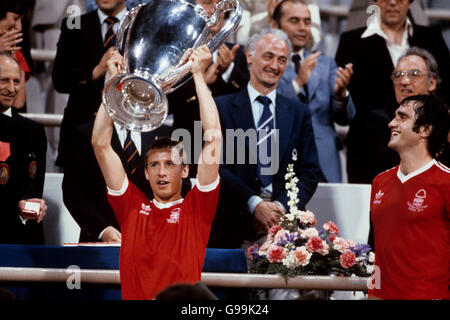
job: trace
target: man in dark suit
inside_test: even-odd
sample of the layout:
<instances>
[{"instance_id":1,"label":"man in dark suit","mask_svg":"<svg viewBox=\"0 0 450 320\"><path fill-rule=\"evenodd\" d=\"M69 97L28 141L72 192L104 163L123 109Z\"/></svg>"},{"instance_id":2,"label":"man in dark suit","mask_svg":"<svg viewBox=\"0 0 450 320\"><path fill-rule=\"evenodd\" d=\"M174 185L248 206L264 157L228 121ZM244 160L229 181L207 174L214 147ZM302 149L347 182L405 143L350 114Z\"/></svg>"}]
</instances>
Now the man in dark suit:
<instances>
[{"instance_id":1,"label":"man in dark suit","mask_svg":"<svg viewBox=\"0 0 450 320\"><path fill-rule=\"evenodd\" d=\"M213 97L229 94L239 91L248 83L249 79L248 67L244 50L239 44L225 43L220 46L213 54L213 63L208 69L205 76L205 80L211 91ZM195 130L195 122L200 120L199 106L194 81L191 79L179 88L168 95L169 112L173 114L174 120L173 128L178 129L185 129L191 134L191 142L193 145ZM204 8L208 15L212 15L216 4L219 0L195 0ZM190 158L191 164L189 173L190 177L195 178L197 171L197 166L195 163L199 156L201 148L198 148L197 153L191 152ZM220 28L216 28L215 32L219 32ZM197 127L201 130L201 124ZM221 25L222 21L217 24Z\"/></svg>"},{"instance_id":2,"label":"man in dark suit","mask_svg":"<svg viewBox=\"0 0 450 320\"><path fill-rule=\"evenodd\" d=\"M43 190L45 174L45 165L47 142L43 126L12 112L11 108L16 100L21 80L21 72L19 64L12 56L0 52L0 182L0 212L2 219L0 225L0 243L22 243L43 244L44 240L41 222L45 215L47 209L45 201L41 199ZM39 204L40 208L28 212L27 201Z\"/></svg>"},{"instance_id":3,"label":"man in dark suit","mask_svg":"<svg viewBox=\"0 0 450 320\"><path fill-rule=\"evenodd\" d=\"M205 77L211 91L213 97L229 94L239 91L248 83L249 75L244 50L239 46L226 43L221 46L213 55L214 62L209 68ZM169 112L173 114L174 120L173 127L176 129L185 129L191 134L191 144L194 140L195 128L195 122L200 120L198 101L196 94L194 81L191 79L179 88L168 95ZM190 177L195 178L197 170L195 162L198 158L199 154L191 153ZM221 58L226 56L228 58Z\"/></svg>"},{"instance_id":4,"label":"man in dark suit","mask_svg":"<svg viewBox=\"0 0 450 320\"><path fill-rule=\"evenodd\" d=\"M303 209L315 191L321 174L314 137L310 112L307 106L295 100L291 100L276 93L276 87L287 65L291 49L289 39L282 30L266 29L250 38L247 58L250 68L250 81L247 87L237 93L216 98L225 139L223 158L224 163L219 170L222 181L220 198L215 220L211 232L209 247L240 247L244 239L252 239L255 234L254 225L260 230L266 231L278 222L280 216L289 210L287 192L285 188L287 167L291 162L299 181L298 208ZM241 129L250 136L242 138L239 133Z\"/></svg>"},{"instance_id":5,"label":"man in dark suit","mask_svg":"<svg viewBox=\"0 0 450 320\"><path fill-rule=\"evenodd\" d=\"M349 63L353 63L354 74L348 87L356 108L356 115L351 123L347 139L347 170L350 183L371 183L373 178L378 174L395 166L399 161L398 156L391 150L386 147L390 136L388 124L392 119L397 106L391 75L398 60L406 51L411 46L421 47L429 51L436 58L442 78L442 85L437 93L448 103L450 99L450 87L449 82L450 58L449 51L440 33L430 28L412 24L407 17L408 10L413 0L395 1L378 0L374 2L379 8L379 17L376 13L368 19L368 27L349 31L342 34L336 56L337 65L343 66Z\"/></svg>"},{"instance_id":6,"label":"man in dark suit","mask_svg":"<svg viewBox=\"0 0 450 320\"><path fill-rule=\"evenodd\" d=\"M52 77L54 87L59 93L70 93L61 128L60 139L58 151L57 165L64 167L66 160L70 157L72 148L71 144L76 125L90 122L94 120L96 112L101 101L101 95L104 84L104 78L107 69L106 62L111 55L111 51L115 43L115 37L120 21L126 14L125 0L97 0L98 10L82 15L80 20L81 28L69 23L68 19L64 19L61 26L61 34L59 39Z\"/></svg>"},{"instance_id":7,"label":"man in dark suit","mask_svg":"<svg viewBox=\"0 0 450 320\"><path fill-rule=\"evenodd\" d=\"M120 230L113 211L107 200L107 192L106 185L93 151L91 141L93 122L77 126L76 131L77 140L73 145L75 151L66 166L62 185L64 203L81 229L80 242L121 242ZM114 150L119 156L130 180L151 198L152 194L144 174L144 157L151 144L157 137L170 136L171 132L169 127L163 126L155 131L144 133L130 132L131 143L137 152L137 168L132 168L127 163L130 153L125 148L129 148L127 139L128 131L116 124L111 143Z\"/></svg>"}]
</instances>

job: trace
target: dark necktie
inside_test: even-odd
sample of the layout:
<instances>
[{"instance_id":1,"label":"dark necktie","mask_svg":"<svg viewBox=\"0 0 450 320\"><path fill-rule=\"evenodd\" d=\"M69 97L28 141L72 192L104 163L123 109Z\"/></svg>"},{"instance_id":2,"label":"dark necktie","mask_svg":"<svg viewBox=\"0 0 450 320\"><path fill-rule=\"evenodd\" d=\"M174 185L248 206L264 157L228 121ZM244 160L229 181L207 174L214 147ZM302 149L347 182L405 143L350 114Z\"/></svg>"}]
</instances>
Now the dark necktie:
<instances>
[{"instance_id":1,"label":"dark necktie","mask_svg":"<svg viewBox=\"0 0 450 320\"><path fill-rule=\"evenodd\" d=\"M300 69L301 59L301 58L299 54L294 54L292 57L292 61L294 62L296 74L298 74Z\"/></svg>"},{"instance_id":2,"label":"dark necktie","mask_svg":"<svg viewBox=\"0 0 450 320\"><path fill-rule=\"evenodd\" d=\"M296 74L298 75L300 70L301 62L301 58L299 54L296 54L292 55L292 61L294 62ZM309 101L309 97L307 84L306 83L303 87L305 92L305 95L304 95L300 92L298 95L300 99L303 103L308 103Z\"/></svg>"},{"instance_id":3,"label":"dark necktie","mask_svg":"<svg viewBox=\"0 0 450 320\"><path fill-rule=\"evenodd\" d=\"M271 164L271 150L272 142L274 131L274 117L270 109L271 100L267 97L263 96L258 96L256 100L260 102L264 107L263 112L258 122L258 126L257 131L258 135L257 152L258 152L257 159L257 174L262 185L265 187L272 183L272 174L265 174L260 171L264 168L270 168Z\"/></svg>"},{"instance_id":4,"label":"dark necktie","mask_svg":"<svg viewBox=\"0 0 450 320\"><path fill-rule=\"evenodd\" d=\"M131 176L135 173L138 166L139 166L140 160L140 156L136 147L132 139L131 138L131 133L128 129L127 131L127 135L125 140L124 149L124 153L126 162L125 167L126 165L126 170Z\"/></svg>"},{"instance_id":5,"label":"dark necktie","mask_svg":"<svg viewBox=\"0 0 450 320\"><path fill-rule=\"evenodd\" d=\"M111 47L115 46L116 40L116 35L113 29L114 24L120 21L115 17L110 17L112 16L108 17L103 21L108 24L106 35L105 33L104 48L106 52L110 47Z\"/></svg>"}]
</instances>

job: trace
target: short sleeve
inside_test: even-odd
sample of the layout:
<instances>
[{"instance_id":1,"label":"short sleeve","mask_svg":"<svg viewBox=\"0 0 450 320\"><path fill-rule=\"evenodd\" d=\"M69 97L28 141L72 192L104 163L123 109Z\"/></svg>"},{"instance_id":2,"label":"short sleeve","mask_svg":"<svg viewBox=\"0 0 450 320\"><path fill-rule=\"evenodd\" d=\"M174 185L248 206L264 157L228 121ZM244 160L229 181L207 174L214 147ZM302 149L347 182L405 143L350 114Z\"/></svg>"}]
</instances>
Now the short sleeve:
<instances>
[{"instance_id":1,"label":"short sleeve","mask_svg":"<svg viewBox=\"0 0 450 320\"><path fill-rule=\"evenodd\" d=\"M107 194L108 200L113 210L120 227L122 228L127 218L132 207L132 204L136 202L134 199L141 191L130 182L126 176L122 186L119 191L109 189Z\"/></svg>"},{"instance_id":2,"label":"short sleeve","mask_svg":"<svg viewBox=\"0 0 450 320\"><path fill-rule=\"evenodd\" d=\"M220 187L220 178L218 177L216 181L211 184L207 186L200 186L198 181L192 190L188 194L186 198L187 202L192 206L194 214L204 222L209 225L211 225L215 215L217 206Z\"/></svg>"}]
</instances>

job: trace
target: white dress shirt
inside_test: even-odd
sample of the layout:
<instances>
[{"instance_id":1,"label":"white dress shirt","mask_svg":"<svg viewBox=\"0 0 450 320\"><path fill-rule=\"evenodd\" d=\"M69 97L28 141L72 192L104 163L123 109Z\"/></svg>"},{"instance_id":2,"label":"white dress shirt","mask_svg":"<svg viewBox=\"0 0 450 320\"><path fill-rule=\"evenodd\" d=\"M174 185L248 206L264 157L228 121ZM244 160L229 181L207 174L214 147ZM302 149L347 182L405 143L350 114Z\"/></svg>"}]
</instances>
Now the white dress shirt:
<instances>
[{"instance_id":1,"label":"white dress shirt","mask_svg":"<svg viewBox=\"0 0 450 320\"><path fill-rule=\"evenodd\" d=\"M378 35L385 39L386 45L391 57L394 67L397 65L398 61L406 52L409 48L408 37L413 35L413 27L411 21L407 17L405 29L402 39L401 45L398 45L390 40L383 30L382 31L381 25L378 19L372 19L367 28L363 34L362 34L361 38L367 38L374 35Z\"/></svg>"},{"instance_id":2,"label":"white dress shirt","mask_svg":"<svg viewBox=\"0 0 450 320\"><path fill-rule=\"evenodd\" d=\"M301 91L301 89L296 80L297 79L293 79L292 82L292 84L296 94L297 96ZM303 48L299 51L295 53L293 52L291 56L291 57L297 54L300 56L302 62L304 59L304 50ZM292 58L289 63L293 66L293 67L295 71L295 65L293 61L292 62Z\"/></svg>"},{"instance_id":3,"label":"white dress shirt","mask_svg":"<svg viewBox=\"0 0 450 320\"><path fill-rule=\"evenodd\" d=\"M97 8L97 12L101 26L101 29L103 41L105 40L106 33L108 28L108 24L105 21L106 17L107 19L108 17L102 10L98 9ZM124 18L128 11L127 11L126 7L115 16L119 21L113 25L113 31L117 34L120 23L120 21Z\"/></svg>"},{"instance_id":4,"label":"white dress shirt","mask_svg":"<svg viewBox=\"0 0 450 320\"><path fill-rule=\"evenodd\" d=\"M262 95L248 83L247 88L251 104L252 111L255 127L256 128L258 127L258 123L263 113L264 105L260 102L256 100L258 96ZM275 111L276 99L276 89L265 95L272 101L269 107L274 117L273 121L274 123L274 129L276 129L276 115ZM250 213L253 214L256 207L263 200L259 195L251 196L247 203ZM262 188L261 192L272 192L273 190L272 183L264 188ZM280 203L276 201L280 206L284 209L284 206ZM274 132L277 134L277 131Z\"/></svg>"},{"instance_id":5,"label":"white dress shirt","mask_svg":"<svg viewBox=\"0 0 450 320\"><path fill-rule=\"evenodd\" d=\"M128 130L115 122L114 121L114 126L117 134L119 138L122 148L124 147L127 134L126 130ZM134 143L138 152L140 156L141 154L141 133L136 131L130 131L131 133L131 139Z\"/></svg>"}]
</instances>

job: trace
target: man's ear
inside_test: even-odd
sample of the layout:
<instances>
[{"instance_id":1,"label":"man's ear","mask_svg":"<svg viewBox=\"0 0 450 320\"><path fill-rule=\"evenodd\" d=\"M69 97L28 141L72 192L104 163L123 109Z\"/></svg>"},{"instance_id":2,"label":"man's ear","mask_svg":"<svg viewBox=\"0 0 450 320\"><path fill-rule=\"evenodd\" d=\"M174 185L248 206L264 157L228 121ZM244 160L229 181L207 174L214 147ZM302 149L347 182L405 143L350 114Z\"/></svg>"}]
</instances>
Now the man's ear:
<instances>
[{"instance_id":1,"label":"man's ear","mask_svg":"<svg viewBox=\"0 0 450 320\"><path fill-rule=\"evenodd\" d=\"M422 138L427 138L431 135L433 128L434 127L430 124L426 126L421 126L420 129L419 133Z\"/></svg>"},{"instance_id":2,"label":"man's ear","mask_svg":"<svg viewBox=\"0 0 450 320\"><path fill-rule=\"evenodd\" d=\"M189 165L186 164L186 166L185 164L182 170L182 178L184 179L188 177L189 173Z\"/></svg>"},{"instance_id":3,"label":"man's ear","mask_svg":"<svg viewBox=\"0 0 450 320\"><path fill-rule=\"evenodd\" d=\"M436 78L432 77L430 80L429 87L428 85L428 90L430 94L434 92L435 90L436 92L437 86L437 82Z\"/></svg>"},{"instance_id":4,"label":"man's ear","mask_svg":"<svg viewBox=\"0 0 450 320\"><path fill-rule=\"evenodd\" d=\"M145 168L144 171L146 180L149 181L149 176L147 170L147 168Z\"/></svg>"},{"instance_id":5,"label":"man's ear","mask_svg":"<svg viewBox=\"0 0 450 320\"><path fill-rule=\"evenodd\" d=\"M247 64L250 65L251 65L252 61L252 54L250 49L247 49L246 54L247 60Z\"/></svg>"}]
</instances>

